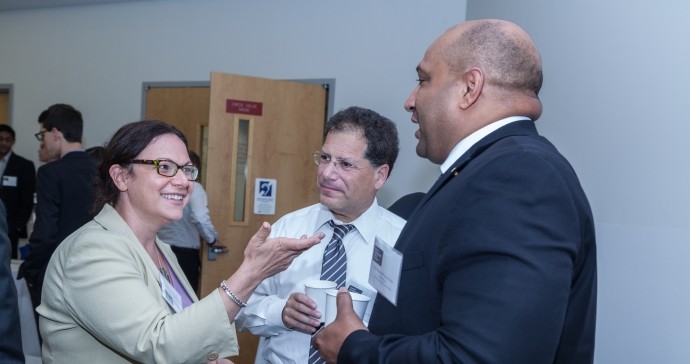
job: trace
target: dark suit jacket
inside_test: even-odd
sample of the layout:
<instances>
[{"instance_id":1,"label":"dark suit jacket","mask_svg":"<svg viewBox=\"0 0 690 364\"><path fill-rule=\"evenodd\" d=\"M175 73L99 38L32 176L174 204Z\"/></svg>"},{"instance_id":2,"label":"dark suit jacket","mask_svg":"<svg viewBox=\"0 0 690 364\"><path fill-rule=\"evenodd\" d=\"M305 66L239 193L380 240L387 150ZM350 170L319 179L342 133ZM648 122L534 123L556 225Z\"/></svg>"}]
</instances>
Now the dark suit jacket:
<instances>
[{"instance_id":1,"label":"dark suit jacket","mask_svg":"<svg viewBox=\"0 0 690 364\"><path fill-rule=\"evenodd\" d=\"M0 202L0 363L24 363L24 357L22 348L21 333L17 294L10 266L10 245L7 235L7 226L5 220L5 209Z\"/></svg>"},{"instance_id":2,"label":"dark suit jacket","mask_svg":"<svg viewBox=\"0 0 690 364\"><path fill-rule=\"evenodd\" d=\"M418 205L420 201L425 197L425 193L421 192L414 192L404 196L400 198L391 205L388 210L394 213L403 219L407 220L411 214Z\"/></svg>"},{"instance_id":3,"label":"dark suit jacket","mask_svg":"<svg viewBox=\"0 0 690 364\"><path fill-rule=\"evenodd\" d=\"M14 153L13 152L10 156L4 172L3 177L12 177L16 178L14 185L10 183L3 183L0 194L5 205L7 213L8 231L11 236L15 233L18 238L26 238L27 230L27 223L33 210L33 195L35 191L35 177L36 171L33 162Z\"/></svg>"},{"instance_id":4,"label":"dark suit jacket","mask_svg":"<svg viewBox=\"0 0 690 364\"><path fill-rule=\"evenodd\" d=\"M360 330L349 335L340 351L338 361L344 363L589 363L593 362L596 301L596 263L593 219L587 199L571 166L547 140L538 135L533 122L525 120L508 124L484 138L463 155L433 186L409 219L395 246L404 254L397 307L379 295L376 300L369 325L370 332Z\"/></svg>"},{"instance_id":5,"label":"dark suit jacket","mask_svg":"<svg viewBox=\"0 0 690 364\"><path fill-rule=\"evenodd\" d=\"M37 197L36 218L33 231L29 239L29 253L19 270L19 277L24 277L30 286L38 286L42 284L45 271L51 256L61 241L84 224L91 220L93 216L90 211L94 202L95 194L96 160L83 151L75 151L67 154L59 160L45 164L38 169L36 184Z\"/></svg>"}]
</instances>

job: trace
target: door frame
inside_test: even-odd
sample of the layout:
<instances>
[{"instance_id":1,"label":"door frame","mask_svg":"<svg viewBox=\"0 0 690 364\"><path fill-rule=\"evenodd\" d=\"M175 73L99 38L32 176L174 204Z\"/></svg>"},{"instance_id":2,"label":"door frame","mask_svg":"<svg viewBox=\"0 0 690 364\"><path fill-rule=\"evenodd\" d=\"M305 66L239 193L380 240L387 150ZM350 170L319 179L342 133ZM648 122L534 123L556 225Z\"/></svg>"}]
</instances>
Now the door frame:
<instances>
[{"instance_id":1,"label":"door frame","mask_svg":"<svg viewBox=\"0 0 690 364\"><path fill-rule=\"evenodd\" d=\"M146 114L146 91L152 88L172 88L195 87L203 87L210 88L210 80L208 81L146 81L142 83L141 104L141 118L143 119ZM287 81L304 83L309 84L320 84L326 89L328 103L327 101L326 119L329 119L334 113L334 106L336 78L320 78L318 79L282 79L278 81Z\"/></svg>"},{"instance_id":2,"label":"door frame","mask_svg":"<svg viewBox=\"0 0 690 364\"><path fill-rule=\"evenodd\" d=\"M8 94L7 101L7 119L6 124L13 126L13 121L14 99L13 84L0 84L0 92L6 93Z\"/></svg>"},{"instance_id":3,"label":"door frame","mask_svg":"<svg viewBox=\"0 0 690 364\"><path fill-rule=\"evenodd\" d=\"M140 121L146 119L147 91L153 88L206 88L210 89L210 80L208 81L142 81ZM307 84L318 84L323 86L326 91L327 104L325 113L326 117L324 121L324 128L326 123L334 113L334 106L336 78L319 78L315 79L293 79L275 80L282 81L297 82ZM202 158L204 158L202 150L197 151ZM0 89L5 85L0 84ZM10 92L10 102L12 96ZM207 173L202 173L204 177ZM11 92L11 85L9 85L10 89Z\"/></svg>"},{"instance_id":4,"label":"door frame","mask_svg":"<svg viewBox=\"0 0 690 364\"><path fill-rule=\"evenodd\" d=\"M281 91L283 86L272 86L278 82L282 83L291 82L290 89L310 89L310 93L314 94L318 93L318 103L311 103L306 99L302 109L307 110L311 110L308 115L315 116L318 111L319 126L309 126L314 124L302 125L303 130L313 130L309 139L309 144L316 144L316 138L319 138L317 149L322 144L324 135L321 130L325 130L325 124L334 112L334 91L335 79L311 79L307 80L273 80L270 87L263 87L270 93L276 94ZM211 90L211 80L207 81L175 82L144 82L142 85L142 93L141 112L142 120L148 114L147 109L148 102L147 98L151 90L160 90L164 92L166 88L169 89L177 89L184 93L192 94L201 93L206 89ZM243 349L241 355L232 359L237 363L253 363L256 355L258 340L258 336L245 332L237 332L238 340ZM222 222L223 218L218 221L215 219L216 215L213 211L213 207L209 206L210 213L221 236L234 234L235 230L242 229L247 230L246 222L237 224L228 221ZM234 254L236 257L223 257L218 260L224 260L225 267L231 268L240 264L233 260L241 259L241 255ZM205 271L212 277L219 268L212 265ZM205 293L204 279L201 279L199 293L202 298ZM286 211L279 212L275 211L279 214L272 216L276 219L281 217ZM216 187L216 193L211 189L207 189L209 197L218 192ZM209 128L212 119L218 121L209 113ZM208 109L210 110L213 98L212 94ZM301 106L291 101L290 106ZM290 207L286 209L302 208L303 206L297 207ZM204 163L203 168L207 167L210 163ZM304 119L305 120L312 120L307 115ZM310 167L316 167L309 160ZM318 199L318 192L313 196ZM303 85L295 85L295 83L300 83ZM323 116L325 116L323 120L319 119ZM323 87L320 91L318 86ZM246 241L242 238L237 240ZM252 76L246 76L243 78L248 78ZM205 254L206 253L202 253L202 259ZM218 126L218 122L213 125ZM214 140L215 144L219 140ZM204 175L209 175L209 173L204 173ZM228 244L229 248L233 244ZM204 246L201 251L205 251ZM195 110L200 111L198 107ZM311 153L312 149L307 152ZM319 133L318 137L315 133ZM218 225L226 225L222 227ZM216 77L213 81L216 82ZM211 143L210 137L209 144Z\"/></svg>"}]
</instances>

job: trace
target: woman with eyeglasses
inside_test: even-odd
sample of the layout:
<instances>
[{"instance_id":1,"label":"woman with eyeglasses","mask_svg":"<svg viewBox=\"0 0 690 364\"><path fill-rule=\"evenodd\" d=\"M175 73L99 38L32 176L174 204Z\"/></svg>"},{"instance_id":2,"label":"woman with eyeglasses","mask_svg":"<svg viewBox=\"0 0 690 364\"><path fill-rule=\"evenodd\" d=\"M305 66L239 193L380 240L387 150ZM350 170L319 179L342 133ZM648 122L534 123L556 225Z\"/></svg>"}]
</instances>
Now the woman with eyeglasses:
<instances>
[{"instance_id":1,"label":"woman with eyeglasses","mask_svg":"<svg viewBox=\"0 0 690 364\"><path fill-rule=\"evenodd\" d=\"M225 358L239 354L234 324L234 319L260 281L287 268L295 257L321 240L323 233L300 239L268 239L270 224L264 223L248 244L244 253L244 261L235 273L221 282L219 288L199 301L168 246L155 235L162 226L181 217L199 170L190 162L185 136L174 127L159 121L140 121L125 125L116 132L105 148L99 170L96 202L94 208L98 213L95 218L63 241L53 255L46 274L41 305L38 309L43 346L43 363L126 362L161 363L179 363L228 362Z\"/></svg>"}]
</instances>

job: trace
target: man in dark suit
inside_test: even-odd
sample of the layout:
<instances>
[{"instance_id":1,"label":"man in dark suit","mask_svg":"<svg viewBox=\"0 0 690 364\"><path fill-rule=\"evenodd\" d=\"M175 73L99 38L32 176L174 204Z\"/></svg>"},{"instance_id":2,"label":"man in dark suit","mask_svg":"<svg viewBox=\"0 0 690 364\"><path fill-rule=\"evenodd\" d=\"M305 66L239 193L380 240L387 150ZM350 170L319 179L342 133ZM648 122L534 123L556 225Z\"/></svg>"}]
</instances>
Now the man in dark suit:
<instances>
[{"instance_id":1,"label":"man in dark suit","mask_svg":"<svg viewBox=\"0 0 690 364\"><path fill-rule=\"evenodd\" d=\"M7 228L5 216L5 208L0 201L0 363L24 363L24 357L22 345L17 293L10 265L10 244L7 235Z\"/></svg>"},{"instance_id":2,"label":"man in dark suit","mask_svg":"<svg viewBox=\"0 0 690 364\"><path fill-rule=\"evenodd\" d=\"M27 238L27 223L33 210L33 196L35 189L35 168L33 162L16 154L12 150L16 135L12 127L5 124L0 124L0 176L2 176L2 185L0 189L0 196L6 207L8 230L8 234L11 244L11 258L17 258L18 242L20 238Z\"/></svg>"},{"instance_id":3,"label":"man in dark suit","mask_svg":"<svg viewBox=\"0 0 690 364\"><path fill-rule=\"evenodd\" d=\"M61 241L92 218L91 209L95 196L96 160L82 150L83 121L81 113L70 105L56 104L48 108L44 118L40 123L40 132L35 135L48 156L56 160L39 167L36 179L36 187L37 201L34 228L29 239L29 254L20 267L18 277L25 277L34 309L40 304L43 280L48 263L54 251Z\"/></svg>"},{"instance_id":4,"label":"man in dark suit","mask_svg":"<svg viewBox=\"0 0 690 364\"><path fill-rule=\"evenodd\" d=\"M538 134L534 124L543 111L538 96L542 83L541 58L529 34L511 22L496 20L467 21L446 32L429 47L417 69L420 81L404 105L419 126L417 154L441 166L442 174L409 219L395 246L403 255L397 306L378 294L367 330L352 312L349 294L338 294L338 318L315 338L314 344L329 362L353 363L589 363L593 362L596 310L596 258L593 220L588 201L571 166L552 144Z\"/></svg>"}]
</instances>

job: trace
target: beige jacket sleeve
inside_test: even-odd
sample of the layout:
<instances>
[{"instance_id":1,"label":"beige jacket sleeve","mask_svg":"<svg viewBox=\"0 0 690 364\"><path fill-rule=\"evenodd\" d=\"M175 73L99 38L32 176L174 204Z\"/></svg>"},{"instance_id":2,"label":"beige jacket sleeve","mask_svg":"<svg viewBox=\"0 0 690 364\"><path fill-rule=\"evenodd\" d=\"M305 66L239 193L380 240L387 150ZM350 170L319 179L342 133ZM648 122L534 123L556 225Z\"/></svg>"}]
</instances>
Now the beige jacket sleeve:
<instances>
[{"instance_id":1,"label":"beige jacket sleeve","mask_svg":"<svg viewBox=\"0 0 690 364\"><path fill-rule=\"evenodd\" d=\"M72 357L70 351L90 350L101 359L109 356L107 352L140 362L175 363L201 363L215 358L238 355L238 347L234 324L229 321L222 299L217 291L175 314L162 297L155 266L139 243L125 231L117 231L121 227L116 220L114 226L107 226L110 218L105 218L98 216L100 224L93 220L64 241L56 252L50 265L44 295L44 302L38 312L46 318L41 324L41 331L50 349L49 355L57 362L73 362L81 358ZM84 342L74 342L84 335ZM178 265L172 258L169 263ZM178 266L174 271L181 272Z\"/></svg>"}]
</instances>

